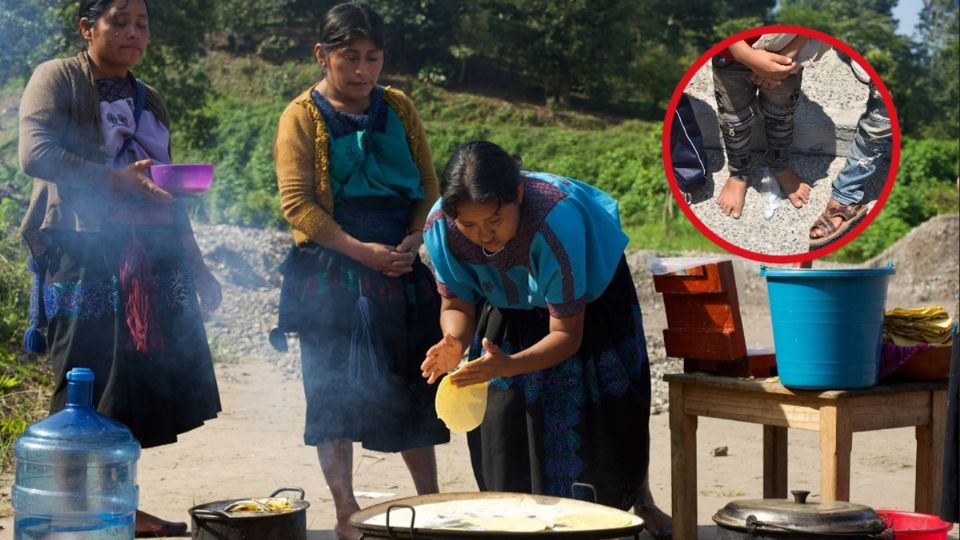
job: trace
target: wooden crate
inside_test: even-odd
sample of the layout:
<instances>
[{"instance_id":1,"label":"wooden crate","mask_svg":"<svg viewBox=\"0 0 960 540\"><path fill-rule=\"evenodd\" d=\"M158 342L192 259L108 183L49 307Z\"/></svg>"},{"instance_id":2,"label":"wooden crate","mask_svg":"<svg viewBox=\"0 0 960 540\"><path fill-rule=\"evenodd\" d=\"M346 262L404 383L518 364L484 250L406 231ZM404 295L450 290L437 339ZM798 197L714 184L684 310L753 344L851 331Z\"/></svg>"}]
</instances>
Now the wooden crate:
<instances>
[{"instance_id":1,"label":"wooden crate","mask_svg":"<svg viewBox=\"0 0 960 540\"><path fill-rule=\"evenodd\" d=\"M732 261L718 261L674 273L654 276L655 290L663 295L667 326L663 333L667 356L684 358L684 372L703 372L717 375L766 377L775 374L775 359L773 355L748 355L740 313Z\"/></svg>"}]
</instances>

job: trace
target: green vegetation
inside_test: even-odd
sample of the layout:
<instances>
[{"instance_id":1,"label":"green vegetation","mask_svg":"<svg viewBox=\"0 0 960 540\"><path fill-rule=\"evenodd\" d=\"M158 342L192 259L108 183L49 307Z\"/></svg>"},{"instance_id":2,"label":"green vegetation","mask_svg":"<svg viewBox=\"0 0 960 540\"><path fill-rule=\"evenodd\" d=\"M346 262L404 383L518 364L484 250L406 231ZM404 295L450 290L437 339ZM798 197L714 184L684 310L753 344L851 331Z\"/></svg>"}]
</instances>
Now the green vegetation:
<instances>
[{"instance_id":1,"label":"green vegetation","mask_svg":"<svg viewBox=\"0 0 960 540\"><path fill-rule=\"evenodd\" d=\"M46 364L23 353L20 348L20 339L27 325L26 320L30 291L30 276L25 263L25 256L12 236L4 234L0 239L0 338L0 419L0 471L9 470L13 442L28 425L46 415L46 405L49 401L50 383L50 371Z\"/></svg>"}]
</instances>

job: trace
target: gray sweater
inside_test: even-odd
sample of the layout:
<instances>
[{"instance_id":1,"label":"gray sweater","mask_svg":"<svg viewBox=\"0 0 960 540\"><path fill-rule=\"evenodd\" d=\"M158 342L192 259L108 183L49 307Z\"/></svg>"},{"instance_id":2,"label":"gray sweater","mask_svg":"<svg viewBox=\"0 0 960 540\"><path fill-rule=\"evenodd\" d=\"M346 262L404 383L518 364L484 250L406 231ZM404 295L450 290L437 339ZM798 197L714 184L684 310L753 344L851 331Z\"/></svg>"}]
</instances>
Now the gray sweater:
<instances>
[{"instance_id":1,"label":"gray sweater","mask_svg":"<svg viewBox=\"0 0 960 540\"><path fill-rule=\"evenodd\" d=\"M106 182L110 171L109 161L113 156L106 155L98 111L99 98L89 59L85 51L73 57L47 61L37 67L28 82L21 99L19 137L19 161L24 173L34 178L30 204L21 224L20 232L32 255L39 257L50 243L44 232L50 229L91 232L100 230L108 198ZM169 127L169 114L156 89L146 86L145 106L165 125ZM172 203L176 223L189 228L185 210L181 201Z\"/></svg>"}]
</instances>

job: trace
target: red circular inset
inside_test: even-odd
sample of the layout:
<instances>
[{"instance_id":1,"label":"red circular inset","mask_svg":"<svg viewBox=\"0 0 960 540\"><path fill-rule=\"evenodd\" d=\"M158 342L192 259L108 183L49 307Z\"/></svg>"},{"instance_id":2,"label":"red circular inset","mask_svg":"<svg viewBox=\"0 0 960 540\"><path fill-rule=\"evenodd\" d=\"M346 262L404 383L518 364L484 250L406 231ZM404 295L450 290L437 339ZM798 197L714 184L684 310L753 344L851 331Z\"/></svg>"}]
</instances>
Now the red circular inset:
<instances>
[{"instance_id":1,"label":"red circular inset","mask_svg":"<svg viewBox=\"0 0 960 540\"><path fill-rule=\"evenodd\" d=\"M842 247L857 237L876 217L885 203L893 186L899 165L901 137L897 113L888 89L872 66L854 49L831 35L801 26L777 24L749 29L735 34L721 41L702 54L685 73L677 85L668 104L663 125L662 154L664 169L673 195L679 206L690 222L702 233L713 242L731 253L756 261L770 263L792 263L809 261L826 255ZM890 117L892 136L889 167L885 184L872 210L852 229L833 242L814 250L788 255L775 255L753 252L735 245L718 235L698 218L687 203L679 187L673 170L670 149L670 138L673 118L681 95L700 68L714 56L738 41L771 33L791 33L824 41L859 63L867 72L881 95Z\"/></svg>"}]
</instances>

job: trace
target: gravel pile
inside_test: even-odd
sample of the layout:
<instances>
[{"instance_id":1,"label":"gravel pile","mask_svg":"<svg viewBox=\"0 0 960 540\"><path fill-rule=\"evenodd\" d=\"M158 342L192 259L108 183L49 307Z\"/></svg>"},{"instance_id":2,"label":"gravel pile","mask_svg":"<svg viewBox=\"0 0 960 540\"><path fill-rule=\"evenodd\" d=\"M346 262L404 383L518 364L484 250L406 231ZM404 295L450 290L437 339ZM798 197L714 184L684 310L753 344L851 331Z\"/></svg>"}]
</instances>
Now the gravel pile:
<instances>
[{"instance_id":1,"label":"gravel pile","mask_svg":"<svg viewBox=\"0 0 960 540\"><path fill-rule=\"evenodd\" d=\"M220 309L208 317L207 328L217 361L236 362L248 358L265 358L291 377L299 377L299 350L296 338L288 339L289 352L279 353L270 346L267 336L276 323L277 307L281 280L277 269L293 242L289 233L221 225L197 225L195 229L199 245L209 265L223 285L224 301ZM940 216L918 227L882 254L863 265L872 267L894 262L897 272L890 284L888 306L910 307L931 304L940 304L954 312L960 278L960 245L958 241L959 216ZM682 360L666 357L662 335L665 322L661 295L655 291L646 261L661 254L648 251L636 251L628 255L644 316L647 347L651 363L652 411L655 415L668 409L667 385L662 381L663 374L682 372ZM759 273L759 264L732 256L735 262L741 313L749 338L751 327L769 323L766 285ZM842 266L817 261L815 268ZM698 254L714 258L718 254Z\"/></svg>"},{"instance_id":2,"label":"gravel pile","mask_svg":"<svg viewBox=\"0 0 960 540\"><path fill-rule=\"evenodd\" d=\"M299 348L297 339L288 339L289 352L281 353L274 350L268 340L268 333L277 324L277 311L281 279L277 269L292 244L292 237L288 232L262 230L225 225L194 225L197 241L208 265L219 280L223 288L223 302L220 308L206 319L208 334L216 362L237 362L247 358L262 358L274 363L287 374L299 376Z\"/></svg>"}]
</instances>

